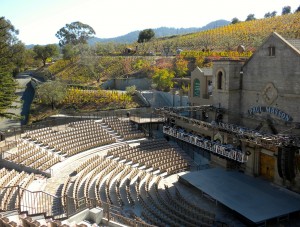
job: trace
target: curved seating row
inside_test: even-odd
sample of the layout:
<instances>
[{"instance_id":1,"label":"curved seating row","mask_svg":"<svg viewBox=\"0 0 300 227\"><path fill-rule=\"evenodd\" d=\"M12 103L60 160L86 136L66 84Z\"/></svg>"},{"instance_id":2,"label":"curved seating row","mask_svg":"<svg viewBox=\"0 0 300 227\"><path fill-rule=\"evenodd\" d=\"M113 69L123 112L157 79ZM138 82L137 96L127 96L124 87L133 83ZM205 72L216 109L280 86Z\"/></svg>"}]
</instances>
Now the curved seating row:
<instances>
[{"instance_id":1,"label":"curved seating row","mask_svg":"<svg viewBox=\"0 0 300 227\"><path fill-rule=\"evenodd\" d=\"M135 125L128 120L121 120L118 118L114 116L112 117L107 117L102 119L102 123L106 125L113 130L117 132L117 134L127 140L130 139L134 139L141 138L145 136L144 133L137 129Z\"/></svg>"},{"instance_id":2,"label":"curved seating row","mask_svg":"<svg viewBox=\"0 0 300 227\"><path fill-rule=\"evenodd\" d=\"M203 213L193 212L189 215L187 207L174 206L169 202L167 192L160 192L157 187L164 178L158 175L153 171L146 171L141 168L133 167L133 163L122 162L122 158L117 159L119 153L126 157L128 151L128 156L133 153L138 156L142 153L146 153L150 154L155 153L155 150L147 149L146 143L141 146L146 147L144 151L139 147L132 147L126 145L111 149L108 154L97 167L93 167L95 158L91 158L77 168L77 177L73 189L73 195L79 199L79 194L80 188L84 188L83 197L90 199L96 199L100 205L104 202L113 205L136 207L134 206L141 206L142 210L141 217L145 222L161 226L211 226L214 222L213 216L209 216ZM164 140L159 140L156 145L159 147L165 147L163 150L166 154L168 150ZM174 157L181 157L172 146L171 153L174 152ZM158 164L163 165L155 157L150 155ZM163 158L166 162L168 155L164 154ZM171 159L170 164L175 160ZM195 218L198 214L199 219ZM161 144L164 146L159 146Z\"/></svg>"},{"instance_id":3,"label":"curved seating row","mask_svg":"<svg viewBox=\"0 0 300 227\"><path fill-rule=\"evenodd\" d=\"M104 145L112 143L116 141L106 130L101 127L101 124L93 120L85 120L83 121L75 122L68 124L68 126L65 130L57 131L53 130L49 128L43 130L39 130L41 129L26 132L25 136L30 139L49 147L49 148L53 149L63 155L71 156L85 150Z\"/></svg>"},{"instance_id":4,"label":"curved seating row","mask_svg":"<svg viewBox=\"0 0 300 227\"><path fill-rule=\"evenodd\" d=\"M24 172L18 172L14 170L9 171L5 168L0 169L0 209L2 210L6 210L17 209L19 206L20 201L22 198L24 189L28 188L29 184L34 180L34 174L29 174Z\"/></svg>"},{"instance_id":5,"label":"curved seating row","mask_svg":"<svg viewBox=\"0 0 300 227\"><path fill-rule=\"evenodd\" d=\"M179 150L169 146L166 140L152 140L152 143L147 142L140 145L136 147L131 147L128 145L121 147L115 148L107 152L107 156L111 156L121 158L119 159L124 159L128 162L137 163L141 166L145 166L148 168L152 168L155 170L160 170L160 172L166 172L169 174L173 174L179 172L188 170L190 167L189 163Z\"/></svg>"},{"instance_id":6,"label":"curved seating row","mask_svg":"<svg viewBox=\"0 0 300 227\"><path fill-rule=\"evenodd\" d=\"M12 152L9 156L5 157L5 159L21 165L23 165L36 169L43 171L45 171L50 168L55 164L61 161L59 155L55 154L51 151L45 148L43 148L38 145L28 141L24 139L19 139L17 142L17 148L15 152Z\"/></svg>"}]
</instances>

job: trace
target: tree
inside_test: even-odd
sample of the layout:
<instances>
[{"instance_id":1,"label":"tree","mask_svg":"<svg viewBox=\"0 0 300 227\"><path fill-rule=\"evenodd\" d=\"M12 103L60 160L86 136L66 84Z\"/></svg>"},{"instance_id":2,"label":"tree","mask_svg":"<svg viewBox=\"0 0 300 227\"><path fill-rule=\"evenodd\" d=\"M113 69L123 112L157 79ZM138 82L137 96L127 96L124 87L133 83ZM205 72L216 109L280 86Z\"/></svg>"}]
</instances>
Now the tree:
<instances>
[{"instance_id":1,"label":"tree","mask_svg":"<svg viewBox=\"0 0 300 227\"><path fill-rule=\"evenodd\" d=\"M80 43L75 45L71 44L66 44L66 45L62 47L63 58L66 60L71 60L71 62L73 62L75 58L76 59L80 58L80 63L82 63L82 59L83 59L87 56L88 58L91 54L90 48L88 44L84 44Z\"/></svg>"},{"instance_id":2,"label":"tree","mask_svg":"<svg viewBox=\"0 0 300 227\"><path fill-rule=\"evenodd\" d=\"M152 39L155 35L154 31L151 29L146 29L144 30L139 33L138 40L137 42L139 43L143 43L148 41Z\"/></svg>"},{"instance_id":3,"label":"tree","mask_svg":"<svg viewBox=\"0 0 300 227\"><path fill-rule=\"evenodd\" d=\"M275 12L274 10L271 14L271 17L275 17L277 14L276 10Z\"/></svg>"},{"instance_id":4,"label":"tree","mask_svg":"<svg viewBox=\"0 0 300 227\"><path fill-rule=\"evenodd\" d=\"M108 55L118 52L119 53L120 53L124 51L126 47L126 44L120 43L116 43L112 42L104 43L98 42L94 45L95 51L97 54L98 55L103 55L101 56Z\"/></svg>"},{"instance_id":5,"label":"tree","mask_svg":"<svg viewBox=\"0 0 300 227\"><path fill-rule=\"evenodd\" d=\"M174 84L173 81L174 76L174 72L171 71L167 69L155 69L154 74L152 78L153 79L153 83L156 85L159 90L168 91L172 88Z\"/></svg>"},{"instance_id":6,"label":"tree","mask_svg":"<svg viewBox=\"0 0 300 227\"><path fill-rule=\"evenodd\" d=\"M40 61L35 59L35 55L36 55L32 48L30 49L26 49L24 55L24 69L26 70L31 68L35 68L39 66L41 63Z\"/></svg>"},{"instance_id":7,"label":"tree","mask_svg":"<svg viewBox=\"0 0 300 227\"><path fill-rule=\"evenodd\" d=\"M268 18L275 17L277 13L276 11L272 11L274 12L269 12L264 15L264 18Z\"/></svg>"},{"instance_id":8,"label":"tree","mask_svg":"<svg viewBox=\"0 0 300 227\"><path fill-rule=\"evenodd\" d=\"M45 46L37 45L36 44L33 48L33 52L34 51L36 55L35 54L35 59L39 59L42 60L44 67L46 64L46 62L48 58L55 57L59 55L59 50L57 45L55 44L49 44Z\"/></svg>"},{"instance_id":9,"label":"tree","mask_svg":"<svg viewBox=\"0 0 300 227\"><path fill-rule=\"evenodd\" d=\"M269 12L265 14L264 17L265 18L270 18L271 17L271 13Z\"/></svg>"},{"instance_id":10,"label":"tree","mask_svg":"<svg viewBox=\"0 0 300 227\"><path fill-rule=\"evenodd\" d=\"M13 54L11 60L13 64L13 76L15 76L24 69L26 60L26 50L25 45L21 42L17 42L17 43L11 46L11 50Z\"/></svg>"},{"instance_id":11,"label":"tree","mask_svg":"<svg viewBox=\"0 0 300 227\"><path fill-rule=\"evenodd\" d=\"M257 20L256 19L254 14L253 14L249 14L246 19L245 21Z\"/></svg>"},{"instance_id":12,"label":"tree","mask_svg":"<svg viewBox=\"0 0 300 227\"><path fill-rule=\"evenodd\" d=\"M17 108L14 106L12 106L12 103L16 100L17 96L15 94L17 84L10 74L8 73L0 73L0 87L1 85L0 94L0 117L9 118L16 117L16 115L5 111L9 108Z\"/></svg>"},{"instance_id":13,"label":"tree","mask_svg":"<svg viewBox=\"0 0 300 227\"><path fill-rule=\"evenodd\" d=\"M236 17L234 17L231 22L231 24L235 24L240 22L240 20Z\"/></svg>"},{"instance_id":14,"label":"tree","mask_svg":"<svg viewBox=\"0 0 300 227\"><path fill-rule=\"evenodd\" d=\"M295 14L296 13L300 12L300 6L297 6L299 7L295 10Z\"/></svg>"},{"instance_id":15,"label":"tree","mask_svg":"<svg viewBox=\"0 0 300 227\"><path fill-rule=\"evenodd\" d=\"M100 63L99 59L96 55L94 50L93 50L86 44L79 44L75 47L77 47L79 55L80 56L79 63L84 66L87 70L90 78L96 79L97 83L99 83L101 78L101 72L104 70L105 66L104 66Z\"/></svg>"},{"instance_id":16,"label":"tree","mask_svg":"<svg viewBox=\"0 0 300 227\"><path fill-rule=\"evenodd\" d=\"M159 69L166 69L170 70L172 69L174 65L173 63L173 59L169 58L160 58L156 60L155 67Z\"/></svg>"},{"instance_id":17,"label":"tree","mask_svg":"<svg viewBox=\"0 0 300 227\"><path fill-rule=\"evenodd\" d=\"M205 31L198 41L200 46L201 46L205 47L203 49L203 51L207 51L212 48L210 47L213 46L214 43L213 38L210 32L209 31ZM191 43L192 45L192 42Z\"/></svg>"},{"instance_id":18,"label":"tree","mask_svg":"<svg viewBox=\"0 0 300 227\"><path fill-rule=\"evenodd\" d=\"M74 45L70 44L66 44L62 49L63 59L68 60L70 60L72 63L76 57L77 55L78 57L78 52L76 47Z\"/></svg>"},{"instance_id":19,"label":"tree","mask_svg":"<svg viewBox=\"0 0 300 227\"><path fill-rule=\"evenodd\" d=\"M0 89L0 117L9 118L17 117L17 115L13 113L7 112L7 109L12 108L17 108L13 104L17 97L15 93L17 86L17 84L13 77L13 73L19 71L19 67L23 64L22 61L22 57L25 49L23 44L17 39L18 32L10 22L10 21L5 19L4 17L0 17Z\"/></svg>"},{"instance_id":20,"label":"tree","mask_svg":"<svg viewBox=\"0 0 300 227\"><path fill-rule=\"evenodd\" d=\"M86 44L88 39L94 37L92 36L96 34L92 27L86 24L80 23L82 22L76 21L78 22L72 22L71 24L67 24L56 33L56 37L60 40L59 43L61 47L66 45L67 44L71 44L75 45L80 43L85 44Z\"/></svg>"},{"instance_id":21,"label":"tree","mask_svg":"<svg viewBox=\"0 0 300 227\"><path fill-rule=\"evenodd\" d=\"M171 51L171 46L172 46L171 42L167 41L168 42L164 42L162 46L163 51L166 57L167 56L168 56Z\"/></svg>"},{"instance_id":22,"label":"tree","mask_svg":"<svg viewBox=\"0 0 300 227\"><path fill-rule=\"evenodd\" d=\"M50 104L52 108L52 110L54 110L56 105L61 103L64 99L66 94L66 85L63 83L57 80L55 81L48 81L42 84L37 87L37 96L42 103L48 105Z\"/></svg>"},{"instance_id":23,"label":"tree","mask_svg":"<svg viewBox=\"0 0 300 227\"><path fill-rule=\"evenodd\" d=\"M225 35L221 36L219 41L221 46L227 51L231 51L235 49L236 49L236 44L240 42L240 39L237 37L230 35L223 34Z\"/></svg>"},{"instance_id":24,"label":"tree","mask_svg":"<svg viewBox=\"0 0 300 227\"><path fill-rule=\"evenodd\" d=\"M290 6L286 6L282 8L282 15L290 14L291 12L291 7Z\"/></svg>"},{"instance_id":25,"label":"tree","mask_svg":"<svg viewBox=\"0 0 300 227\"><path fill-rule=\"evenodd\" d=\"M187 75L188 69L188 61L181 56L179 56L176 60L175 65L175 69L177 77L183 78L183 77Z\"/></svg>"},{"instance_id":26,"label":"tree","mask_svg":"<svg viewBox=\"0 0 300 227\"><path fill-rule=\"evenodd\" d=\"M131 95L131 96L134 95L137 89L136 90L136 85L131 85L133 86L127 86L126 89L126 94Z\"/></svg>"},{"instance_id":27,"label":"tree","mask_svg":"<svg viewBox=\"0 0 300 227\"><path fill-rule=\"evenodd\" d=\"M147 59L143 58L138 58L140 59L136 59L133 65L133 69L135 70L139 70L143 72L148 72L150 69L151 65L151 61Z\"/></svg>"}]
</instances>

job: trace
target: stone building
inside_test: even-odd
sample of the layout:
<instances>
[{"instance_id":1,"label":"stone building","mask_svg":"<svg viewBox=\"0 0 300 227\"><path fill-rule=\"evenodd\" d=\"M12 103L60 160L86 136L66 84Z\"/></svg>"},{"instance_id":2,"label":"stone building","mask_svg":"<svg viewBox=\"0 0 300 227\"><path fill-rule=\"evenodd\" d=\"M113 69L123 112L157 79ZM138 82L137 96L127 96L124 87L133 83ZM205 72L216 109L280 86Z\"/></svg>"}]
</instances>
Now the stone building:
<instances>
[{"instance_id":1,"label":"stone building","mask_svg":"<svg viewBox=\"0 0 300 227\"><path fill-rule=\"evenodd\" d=\"M212 69L204 69L196 68L191 75L191 83L189 117L172 117L175 128L179 128L185 132L204 138L212 142L211 147L202 149L202 153L209 157L211 163L229 168L237 168L249 175L260 176L278 184L284 185L300 190L300 177L296 175L300 165L299 161L300 113L300 40L287 40L274 31L262 44L248 60L242 60L222 59L214 61ZM198 140L193 137L184 141L189 143ZM229 153L235 148L241 153ZM238 163L236 154L241 155ZM219 147L225 150L219 154ZM177 137L182 135L177 133ZM215 145L216 141L219 145Z\"/></svg>"},{"instance_id":2,"label":"stone building","mask_svg":"<svg viewBox=\"0 0 300 227\"><path fill-rule=\"evenodd\" d=\"M201 100L201 105L204 105L211 104L212 100L212 93L209 94L209 91L210 85L212 89L213 88L212 79L212 68L204 68L200 69L199 67L196 67L194 71L191 72L191 90L189 96L189 98L191 105L199 105L199 100Z\"/></svg>"}]
</instances>

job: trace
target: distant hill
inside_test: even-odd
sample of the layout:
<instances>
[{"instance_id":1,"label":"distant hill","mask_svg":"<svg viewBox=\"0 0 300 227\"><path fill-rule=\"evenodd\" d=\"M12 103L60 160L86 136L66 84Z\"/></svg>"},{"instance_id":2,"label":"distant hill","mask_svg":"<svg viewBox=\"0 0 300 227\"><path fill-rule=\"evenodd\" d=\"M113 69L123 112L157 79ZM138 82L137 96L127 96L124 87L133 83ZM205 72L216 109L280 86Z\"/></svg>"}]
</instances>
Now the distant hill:
<instances>
[{"instance_id":1,"label":"distant hill","mask_svg":"<svg viewBox=\"0 0 300 227\"><path fill-rule=\"evenodd\" d=\"M29 45L25 45L26 50L27 49L31 49L35 46L39 44L27 44ZM58 46L60 45L57 43L53 43L51 44L56 44ZM46 44L44 45L40 45L43 46L48 45Z\"/></svg>"},{"instance_id":2,"label":"distant hill","mask_svg":"<svg viewBox=\"0 0 300 227\"><path fill-rule=\"evenodd\" d=\"M177 35L184 34L199 32L200 31L212 29L220 27L225 26L231 23L230 21L222 20L218 20L216 21L210 22L210 23L202 27L196 28L198 27L182 28L178 28L162 27L153 29L154 32L156 37L161 37ZM106 43L110 42L121 43L132 43L136 41L137 41L138 37L140 31L138 30L129 33L125 35L112 38L99 38L95 37L90 39L89 42L90 45L93 45L98 42Z\"/></svg>"},{"instance_id":3,"label":"distant hill","mask_svg":"<svg viewBox=\"0 0 300 227\"><path fill-rule=\"evenodd\" d=\"M36 45L32 44L28 44L30 45L25 45L26 49L31 49Z\"/></svg>"}]
</instances>

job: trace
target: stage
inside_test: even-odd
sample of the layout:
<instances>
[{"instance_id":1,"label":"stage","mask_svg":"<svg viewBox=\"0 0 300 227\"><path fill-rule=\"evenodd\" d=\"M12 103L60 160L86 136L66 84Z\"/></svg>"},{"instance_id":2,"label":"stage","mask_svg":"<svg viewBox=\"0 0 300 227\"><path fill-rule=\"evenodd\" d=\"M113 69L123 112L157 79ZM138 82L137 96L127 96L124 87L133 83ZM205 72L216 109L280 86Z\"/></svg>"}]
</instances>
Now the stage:
<instances>
[{"instance_id":1,"label":"stage","mask_svg":"<svg viewBox=\"0 0 300 227\"><path fill-rule=\"evenodd\" d=\"M229 171L219 168L212 168L210 169L202 170L200 171L187 173L179 177L179 181L192 185L218 202L236 212L254 224L261 224L272 219L288 215L295 212L300 211L300 195L274 185L269 182L234 171Z\"/></svg>"}]
</instances>

